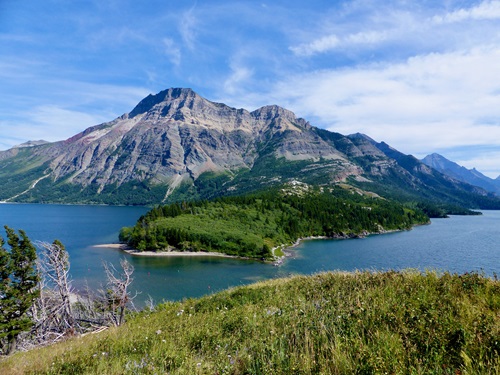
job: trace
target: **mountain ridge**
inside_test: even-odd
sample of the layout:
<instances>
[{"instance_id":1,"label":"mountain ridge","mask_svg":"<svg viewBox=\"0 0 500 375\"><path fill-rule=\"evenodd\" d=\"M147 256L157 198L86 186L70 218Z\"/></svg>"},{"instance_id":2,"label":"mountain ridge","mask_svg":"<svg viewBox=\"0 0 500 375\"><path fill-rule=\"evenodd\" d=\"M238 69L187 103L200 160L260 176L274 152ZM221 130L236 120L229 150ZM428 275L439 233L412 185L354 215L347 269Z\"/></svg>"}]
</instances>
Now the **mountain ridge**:
<instances>
[{"instance_id":1,"label":"mountain ridge","mask_svg":"<svg viewBox=\"0 0 500 375\"><path fill-rule=\"evenodd\" d=\"M90 127L66 140L0 152L0 201L117 204L156 204L170 201L213 197L220 195L243 193L277 185L294 179L311 184L327 185L347 183L378 192L390 190L405 199L436 199L459 205L488 206L490 198L486 191L451 179L430 169L415 158L403 154L384 143L378 143L366 135L358 134L346 136L315 127L289 110L275 105L264 106L253 111L233 108L222 103L212 102L185 88L171 88L143 98L131 111L109 122Z\"/></svg>"},{"instance_id":2,"label":"mountain ridge","mask_svg":"<svg viewBox=\"0 0 500 375\"><path fill-rule=\"evenodd\" d=\"M476 186L478 186L486 190L494 193L500 196L500 176L496 179L489 178L474 168L469 169L454 162L437 153L433 153L428 155L422 159L422 162L444 174L461 181Z\"/></svg>"}]
</instances>

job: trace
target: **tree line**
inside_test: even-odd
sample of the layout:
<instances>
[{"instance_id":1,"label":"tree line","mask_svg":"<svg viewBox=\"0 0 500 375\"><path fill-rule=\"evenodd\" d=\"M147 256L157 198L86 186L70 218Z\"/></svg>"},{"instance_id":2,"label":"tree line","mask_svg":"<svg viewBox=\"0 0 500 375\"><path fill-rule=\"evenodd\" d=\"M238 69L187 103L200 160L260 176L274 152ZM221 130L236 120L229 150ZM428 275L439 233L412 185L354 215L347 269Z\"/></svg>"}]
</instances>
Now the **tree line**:
<instances>
[{"instance_id":1,"label":"tree line","mask_svg":"<svg viewBox=\"0 0 500 375\"><path fill-rule=\"evenodd\" d=\"M9 355L18 348L29 349L33 347L53 343L72 335L81 334L113 325L121 325L124 321L127 307L134 306L128 288L132 281L133 267L124 259L121 263L122 269L119 273L113 266L104 262L103 266L107 277L106 285L96 291L92 291L88 288L79 294L71 287L69 256L63 244L56 239L53 243L39 242L34 245L23 230L16 231L5 226L8 248L4 240L0 235L0 354Z\"/></svg>"}]
</instances>

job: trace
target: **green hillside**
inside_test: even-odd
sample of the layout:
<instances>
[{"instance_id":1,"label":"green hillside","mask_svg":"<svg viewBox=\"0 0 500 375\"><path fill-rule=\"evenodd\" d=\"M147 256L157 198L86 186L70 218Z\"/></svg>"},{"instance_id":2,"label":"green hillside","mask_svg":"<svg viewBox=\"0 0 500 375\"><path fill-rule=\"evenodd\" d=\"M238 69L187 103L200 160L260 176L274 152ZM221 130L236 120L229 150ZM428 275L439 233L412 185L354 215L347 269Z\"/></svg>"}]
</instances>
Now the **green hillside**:
<instances>
[{"instance_id":1,"label":"green hillside","mask_svg":"<svg viewBox=\"0 0 500 375\"><path fill-rule=\"evenodd\" d=\"M14 355L0 362L0 374L297 374L498 374L500 370L500 282L474 273L461 275L391 271L384 273L329 273L272 280L230 290L198 299L162 304L153 311L144 311L130 318L125 325L99 333L71 339L53 346Z\"/></svg>"},{"instance_id":2,"label":"green hillside","mask_svg":"<svg viewBox=\"0 0 500 375\"><path fill-rule=\"evenodd\" d=\"M179 203L156 207L140 218L135 226L121 229L120 240L140 251L162 251L171 247L185 251L215 251L227 254L266 260L273 258L273 248L294 242L301 237L322 236L333 238L343 238L395 230L410 229L412 225L425 223L429 220L422 211L405 207L401 204L364 194L360 191L340 188L325 189L297 183L284 188L244 196L219 198L214 200Z\"/></svg>"}]
</instances>

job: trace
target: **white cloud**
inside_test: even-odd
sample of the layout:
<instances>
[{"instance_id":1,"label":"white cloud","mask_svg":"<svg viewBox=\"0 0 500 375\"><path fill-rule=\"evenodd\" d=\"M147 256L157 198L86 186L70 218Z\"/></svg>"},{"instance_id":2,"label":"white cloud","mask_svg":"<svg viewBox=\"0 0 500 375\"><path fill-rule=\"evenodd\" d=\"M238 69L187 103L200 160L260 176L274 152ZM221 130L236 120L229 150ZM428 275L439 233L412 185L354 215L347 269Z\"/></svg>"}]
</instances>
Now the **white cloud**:
<instances>
[{"instance_id":1,"label":"white cloud","mask_svg":"<svg viewBox=\"0 0 500 375\"><path fill-rule=\"evenodd\" d=\"M346 42L350 43L359 44L374 44L379 43L383 41L387 38L387 32L380 32L371 31L367 32L361 32L347 36Z\"/></svg>"},{"instance_id":2,"label":"white cloud","mask_svg":"<svg viewBox=\"0 0 500 375\"><path fill-rule=\"evenodd\" d=\"M483 46L470 51L431 54L413 57L402 63L386 64L375 64L338 70L326 70L300 75L278 84L274 89L281 98L280 103L284 103L302 117L314 120L312 124L345 134L363 132L380 141L385 141L406 153L431 152L438 148L454 147L465 144L472 145L490 144L500 146L500 97L498 93L500 86L500 46Z\"/></svg>"},{"instance_id":3,"label":"white cloud","mask_svg":"<svg viewBox=\"0 0 500 375\"><path fill-rule=\"evenodd\" d=\"M180 19L179 27L179 31L181 35L183 41L187 47L191 50L195 50L196 33L196 29L195 27L197 23L197 19L194 15L194 6L191 9L185 12Z\"/></svg>"},{"instance_id":4,"label":"white cloud","mask_svg":"<svg viewBox=\"0 0 500 375\"><path fill-rule=\"evenodd\" d=\"M334 34L325 36L312 41L312 42L290 47L290 50L295 54L299 56L311 56L316 54L323 53L342 48L346 48L353 47L357 45L372 46L387 40L389 34L385 31L381 32L375 31L368 31L366 32L360 32L346 35L345 37L340 37Z\"/></svg>"},{"instance_id":5,"label":"white cloud","mask_svg":"<svg viewBox=\"0 0 500 375\"><path fill-rule=\"evenodd\" d=\"M309 43L298 45L300 46L290 47L290 50L297 55L301 55L308 56L318 53L322 53L333 49L337 47L341 44L341 40L335 35L328 35L315 40Z\"/></svg>"},{"instance_id":6,"label":"white cloud","mask_svg":"<svg viewBox=\"0 0 500 375\"><path fill-rule=\"evenodd\" d=\"M297 34L296 39L303 41L292 43L289 50L299 57L308 57L333 52L338 56L354 59L357 54L377 52L382 58L390 59L392 54L401 56L421 53L425 51L447 51L470 47L490 42L499 43L500 37L497 24L485 21L500 20L500 0L484 1L472 7L453 10L447 13L440 13L443 4L436 4L435 9L406 3L397 4L390 2L382 6L374 6L368 2L358 1L344 12L325 13L311 29ZM464 25L461 21L471 21Z\"/></svg>"},{"instance_id":7,"label":"white cloud","mask_svg":"<svg viewBox=\"0 0 500 375\"><path fill-rule=\"evenodd\" d=\"M252 70L246 67L242 66L232 66L232 71L229 77L225 80L223 85L224 89L227 94L234 94L241 90L243 84L251 78L252 74Z\"/></svg>"},{"instance_id":8,"label":"white cloud","mask_svg":"<svg viewBox=\"0 0 500 375\"><path fill-rule=\"evenodd\" d=\"M451 23L460 22L468 20L485 20L500 19L500 1L485 1L474 7L464 9L464 8L448 13L443 16L436 16L433 18L434 22L439 23Z\"/></svg>"},{"instance_id":9,"label":"white cloud","mask_svg":"<svg viewBox=\"0 0 500 375\"><path fill-rule=\"evenodd\" d=\"M164 37L163 42L165 49L165 53L169 58L170 62L175 66L179 66L181 61L181 53L180 49L172 38L165 38Z\"/></svg>"}]
</instances>

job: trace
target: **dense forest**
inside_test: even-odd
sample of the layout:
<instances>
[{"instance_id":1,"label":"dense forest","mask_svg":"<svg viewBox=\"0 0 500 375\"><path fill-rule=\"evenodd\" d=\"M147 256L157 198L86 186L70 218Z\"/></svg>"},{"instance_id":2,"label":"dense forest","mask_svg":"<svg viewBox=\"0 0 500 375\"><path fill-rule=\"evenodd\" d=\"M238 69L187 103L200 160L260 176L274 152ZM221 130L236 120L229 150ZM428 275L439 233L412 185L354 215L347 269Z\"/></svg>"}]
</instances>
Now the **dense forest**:
<instances>
[{"instance_id":1,"label":"dense forest","mask_svg":"<svg viewBox=\"0 0 500 375\"><path fill-rule=\"evenodd\" d=\"M298 188L278 189L243 196L221 197L209 201L205 200L179 203L155 207L140 218L134 227L122 228L119 240L140 251L163 251L173 248L183 251L212 251L239 256L267 260L272 259L274 255L272 249L281 245L290 244L303 237L320 236L332 238L343 238L361 236L371 233L382 233L386 231L409 229L414 225L428 222L428 217L419 209L406 207L398 203L367 195L355 190L347 190L339 187L326 190L305 185Z\"/></svg>"}]
</instances>

